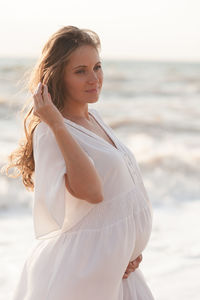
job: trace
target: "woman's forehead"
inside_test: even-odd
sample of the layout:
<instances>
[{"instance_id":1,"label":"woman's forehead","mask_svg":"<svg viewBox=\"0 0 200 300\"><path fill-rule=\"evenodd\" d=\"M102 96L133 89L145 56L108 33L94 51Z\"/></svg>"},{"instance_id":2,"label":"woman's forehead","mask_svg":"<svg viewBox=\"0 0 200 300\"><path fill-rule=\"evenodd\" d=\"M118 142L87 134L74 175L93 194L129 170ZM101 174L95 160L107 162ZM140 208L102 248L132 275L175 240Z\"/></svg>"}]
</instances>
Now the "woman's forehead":
<instances>
[{"instance_id":1,"label":"woman's forehead","mask_svg":"<svg viewBox=\"0 0 200 300\"><path fill-rule=\"evenodd\" d=\"M82 46L78 48L70 55L68 63L68 66L72 68L73 69L80 65L88 66L92 64L96 64L96 63L100 62L99 54L97 50L93 47L89 46Z\"/></svg>"}]
</instances>

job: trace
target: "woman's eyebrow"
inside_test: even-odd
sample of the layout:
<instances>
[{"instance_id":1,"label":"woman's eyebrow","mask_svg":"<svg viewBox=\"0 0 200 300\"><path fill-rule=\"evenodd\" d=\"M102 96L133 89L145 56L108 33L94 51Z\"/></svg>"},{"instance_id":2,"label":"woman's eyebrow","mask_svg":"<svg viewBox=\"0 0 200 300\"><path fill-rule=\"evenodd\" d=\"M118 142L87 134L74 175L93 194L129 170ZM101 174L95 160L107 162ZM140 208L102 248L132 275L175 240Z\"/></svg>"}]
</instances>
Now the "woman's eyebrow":
<instances>
[{"instance_id":1,"label":"woman's eyebrow","mask_svg":"<svg viewBox=\"0 0 200 300\"><path fill-rule=\"evenodd\" d=\"M74 69L81 67L88 67L85 65L80 65L73 68ZM99 63L101 63L101 61L98 61L95 65Z\"/></svg>"}]
</instances>

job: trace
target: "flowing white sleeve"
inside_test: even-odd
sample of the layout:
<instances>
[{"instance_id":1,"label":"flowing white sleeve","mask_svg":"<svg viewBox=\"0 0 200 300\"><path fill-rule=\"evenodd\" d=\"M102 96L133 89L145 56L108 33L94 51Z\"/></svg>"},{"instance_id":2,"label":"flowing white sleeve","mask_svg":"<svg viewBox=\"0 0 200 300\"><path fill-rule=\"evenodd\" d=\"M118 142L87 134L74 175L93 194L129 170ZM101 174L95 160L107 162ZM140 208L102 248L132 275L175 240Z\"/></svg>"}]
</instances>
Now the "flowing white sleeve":
<instances>
[{"instance_id":1,"label":"flowing white sleeve","mask_svg":"<svg viewBox=\"0 0 200 300\"><path fill-rule=\"evenodd\" d=\"M74 197L67 189L65 185L65 174L67 170L65 162L55 137L49 126L43 122L42 122L37 125L33 135L33 153L35 165L34 182L33 218L35 235L37 239L42 239L54 237L62 232L66 231L74 225L94 207L94 205L82 199ZM86 153L92 162L94 165L94 162L90 156Z\"/></svg>"}]
</instances>

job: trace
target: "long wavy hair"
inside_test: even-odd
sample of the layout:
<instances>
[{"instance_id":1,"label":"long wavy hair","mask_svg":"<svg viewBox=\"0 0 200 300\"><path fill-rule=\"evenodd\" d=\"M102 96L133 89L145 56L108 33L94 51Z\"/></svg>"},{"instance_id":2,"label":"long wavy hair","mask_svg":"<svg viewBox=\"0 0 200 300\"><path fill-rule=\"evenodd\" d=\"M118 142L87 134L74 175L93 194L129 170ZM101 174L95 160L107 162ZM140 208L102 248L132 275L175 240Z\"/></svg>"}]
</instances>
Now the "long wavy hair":
<instances>
[{"instance_id":1,"label":"long wavy hair","mask_svg":"<svg viewBox=\"0 0 200 300\"><path fill-rule=\"evenodd\" d=\"M60 29L51 36L50 37L44 46L40 57L33 68L29 77L27 86L29 91L33 94L39 82L46 83L48 87L48 91L51 95L52 100L54 104L60 112L64 107L65 96L64 77L64 70L69 60L69 55L79 47L85 45L89 45L93 47L98 51L101 47L99 36L94 31L87 29L80 29L74 26L65 26ZM33 153L33 133L37 125L41 122L39 118L33 114L33 98L31 97L21 110L22 116L26 110L26 114L23 118L25 137L20 140L18 148L13 151L8 157L8 164L2 168L4 170L7 176L16 178L17 177L22 176L22 180L27 190L34 191L34 183L33 176L35 168ZM10 168L14 168L13 173L9 174L8 172Z\"/></svg>"}]
</instances>

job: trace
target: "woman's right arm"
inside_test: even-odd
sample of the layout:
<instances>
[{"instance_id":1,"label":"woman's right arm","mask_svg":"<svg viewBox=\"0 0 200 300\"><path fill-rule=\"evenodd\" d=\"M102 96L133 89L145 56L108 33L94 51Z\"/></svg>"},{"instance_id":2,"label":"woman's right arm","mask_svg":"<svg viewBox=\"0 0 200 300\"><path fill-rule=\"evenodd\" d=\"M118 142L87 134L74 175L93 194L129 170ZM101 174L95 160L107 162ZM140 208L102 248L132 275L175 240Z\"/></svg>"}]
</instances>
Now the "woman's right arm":
<instances>
[{"instance_id":1,"label":"woman's right arm","mask_svg":"<svg viewBox=\"0 0 200 300\"><path fill-rule=\"evenodd\" d=\"M57 124L50 126L54 134L60 149L63 155L67 168L67 173L65 177L66 186L71 193L75 196L86 200L92 203L97 203L102 201L102 192L101 179L97 173L95 168L92 163L76 141L73 138L66 128L65 124Z\"/></svg>"},{"instance_id":2,"label":"woman's right arm","mask_svg":"<svg viewBox=\"0 0 200 300\"><path fill-rule=\"evenodd\" d=\"M66 164L67 172L65 175L65 179L66 187L71 194L78 198L83 199L91 203L98 203L103 201L103 197L102 184L101 179L96 170L93 164L90 160L87 155L76 141L69 132L66 127L64 123L64 119L59 111L55 106L52 101L46 85L44 87L43 98L41 94L42 88L42 84L39 84L37 91L33 94L34 102L34 115L36 115L50 127L56 139L58 145L61 151Z\"/></svg>"}]
</instances>

